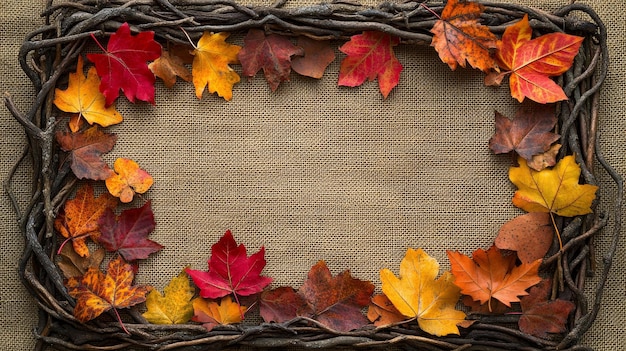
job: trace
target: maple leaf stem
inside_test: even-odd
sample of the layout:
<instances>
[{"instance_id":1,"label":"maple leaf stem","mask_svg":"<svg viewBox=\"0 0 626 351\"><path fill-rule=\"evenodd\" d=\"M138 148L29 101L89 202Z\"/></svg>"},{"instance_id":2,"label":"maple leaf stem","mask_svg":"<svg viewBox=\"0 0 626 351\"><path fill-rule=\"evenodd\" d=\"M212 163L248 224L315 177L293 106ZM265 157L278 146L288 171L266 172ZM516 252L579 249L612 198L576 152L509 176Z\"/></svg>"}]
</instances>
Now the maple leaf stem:
<instances>
[{"instance_id":1,"label":"maple leaf stem","mask_svg":"<svg viewBox=\"0 0 626 351\"><path fill-rule=\"evenodd\" d=\"M107 52L107 51L101 44L92 32L90 35L92 38L103 52Z\"/></svg>"},{"instance_id":2,"label":"maple leaf stem","mask_svg":"<svg viewBox=\"0 0 626 351\"><path fill-rule=\"evenodd\" d=\"M67 242L71 240L73 238L69 237L71 238L66 238L61 244L58 249L56 254L59 255L60 255L63 248L67 243Z\"/></svg>"},{"instance_id":3,"label":"maple leaf stem","mask_svg":"<svg viewBox=\"0 0 626 351\"><path fill-rule=\"evenodd\" d=\"M236 293L234 291L233 294L235 299L235 303L236 302L238 306L241 306L241 304ZM242 321L244 318L244 316L245 312L241 311L241 308L240 310L240 314Z\"/></svg>"},{"instance_id":4,"label":"maple leaf stem","mask_svg":"<svg viewBox=\"0 0 626 351\"><path fill-rule=\"evenodd\" d=\"M198 48L193 42L192 40L186 31L181 27L178 28L184 33L184 34L187 38L189 42L192 47L197 50Z\"/></svg>"},{"instance_id":5,"label":"maple leaf stem","mask_svg":"<svg viewBox=\"0 0 626 351\"><path fill-rule=\"evenodd\" d=\"M550 214L551 221L558 239L559 243L560 250L563 250L563 245L560 233L557 226L555 220L554 215L551 211Z\"/></svg>"},{"instance_id":6,"label":"maple leaf stem","mask_svg":"<svg viewBox=\"0 0 626 351\"><path fill-rule=\"evenodd\" d=\"M433 14L435 16L440 20L441 20L441 16L438 14L433 10L426 5L424 4L426 3L420 3L420 7L422 7Z\"/></svg>"},{"instance_id":7,"label":"maple leaf stem","mask_svg":"<svg viewBox=\"0 0 626 351\"><path fill-rule=\"evenodd\" d=\"M120 325L126 334L131 335L131 334L126 328L123 322L122 321L121 317L119 313L116 308L113 308L114 313L115 313L118 320L120 324Z\"/></svg>"}]
</instances>

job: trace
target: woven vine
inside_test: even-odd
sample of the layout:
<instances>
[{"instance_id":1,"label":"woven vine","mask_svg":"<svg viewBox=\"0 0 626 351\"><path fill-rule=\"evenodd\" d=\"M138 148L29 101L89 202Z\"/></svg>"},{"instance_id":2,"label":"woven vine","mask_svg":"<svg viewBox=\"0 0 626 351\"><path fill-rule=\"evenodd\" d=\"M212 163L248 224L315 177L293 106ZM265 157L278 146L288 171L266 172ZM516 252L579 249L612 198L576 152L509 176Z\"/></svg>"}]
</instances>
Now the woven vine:
<instances>
[{"instance_id":1,"label":"woven vine","mask_svg":"<svg viewBox=\"0 0 626 351\"><path fill-rule=\"evenodd\" d=\"M486 3L481 20L494 33L502 33L506 26L528 14L535 33L565 32L586 38L572 68L558 81L570 99L558 104L558 129L561 135L561 156L573 154L581 166L583 183L597 184L594 168L599 168L614 180L616 203L603 205L611 212L602 213L596 203L593 214L568 220L561 220L559 224L563 239L563 250L544 260L543 269L557 271L561 288L574 296L577 310L567 333L560 340L545 340L525 334L510 325L516 320L510 316L471 316L478 321L462 331L460 336L432 337L411 323L382 328L370 327L350 332L336 332L309 318L299 318L283 323L268 323L255 326L220 326L209 332L199 325L149 325L136 310L124 310L126 334L117 322L98 321L81 324L72 315L74 300L68 293L54 261L58 244L52 222L76 185L76 179L67 167L59 167L54 132L58 119L52 103L55 88L60 79L71 72L77 59L92 37L108 36L126 22L137 30L151 30L161 42L188 43L187 33L194 41L204 32L239 32L254 28L285 35L303 35L318 39L346 39L365 30L381 31L398 37L406 45L429 45L432 38L430 31L443 7L442 3L428 3L428 9L417 2L385 3L373 8L341 1L298 8L284 8L285 0L268 7L243 5L227 0L84 0L55 4L50 0L44 13L45 24L27 37L19 52L20 65L38 92L29 111L19 111L8 94L4 97L6 106L26 132L27 144L10 173L5 186L19 220L19 228L25 239L24 253L19 262L20 278L39 306L39 324L35 330L38 351L47 347L65 350L109 350L132 349L159 350L214 350L240 346L267 348L294 346L309 348L329 348L346 347L363 349L396 347L410 349L441 350L588 350L577 342L591 326L600 309L602 294L616 248L621 225L622 179L605 160L600 150L597 135L600 88L607 74L608 58L605 27L593 10L582 4L567 5L551 13L514 4ZM26 164L32 167L32 186L26 206L20 206L12 181L18 169ZM608 252L602 252L602 267L594 270L595 254L594 239L608 223L609 215L614 218ZM584 294L585 280L593 270L600 273L592 295Z\"/></svg>"}]
</instances>

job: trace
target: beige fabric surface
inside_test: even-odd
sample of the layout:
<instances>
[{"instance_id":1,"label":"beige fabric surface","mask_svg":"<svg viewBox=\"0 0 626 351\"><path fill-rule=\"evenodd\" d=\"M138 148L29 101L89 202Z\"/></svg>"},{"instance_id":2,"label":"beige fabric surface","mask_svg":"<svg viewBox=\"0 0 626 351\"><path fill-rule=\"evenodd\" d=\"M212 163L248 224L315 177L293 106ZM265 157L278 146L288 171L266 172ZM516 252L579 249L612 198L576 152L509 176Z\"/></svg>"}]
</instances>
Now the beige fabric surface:
<instances>
[{"instance_id":1,"label":"beige fabric surface","mask_svg":"<svg viewBox=\"0 0 626 351\"><path fill-rule=\"evenodd\" d=\"M211 245L228 229L253 252L264 244L268 263L264 272L275 279L274 286L285 285L300 286L309 268L323 258L334 273L349 268L354 275L380 285L378 270L386 267L396 271L407 247L421 247L448 268L445 249L459 250L467 254L479 247L488 247L500 226L521 212L509 203L514 189L507 179L508 157L492 155L486 145L493 132L493 109L511 116L516 107L506 88L484 88L480 72L466 70L450 71L430 48L400 46L396 52L404 67L400 85L383 101L375 81L356 88L336 87L341 52L320 82L294 75L273 94L261 75L237 84L231 103L210 95L198 102L190 84L183 83L168 92L158 83L156 106L119 104L125 123L110 129L120 136L114 151L106 157L110 164L117 157L132 157L153 175L156 183L145 197L152 200L158 229L150 236L166 248L143 263L137 280L161 288L186 265L205 270ZM34 343L32 329L37 325L34 303L19 282L16 267L23 245L6 195L1 195L0 254L0 350L30 350ZM621 173L626 171L624 106L626 6L622 0L611 0L592 4L608 25L612 64L601 103L601 139L608 159ZM0 49L2 90L11 93L21 109L28 109L33 90L16 62L19 45L24 35L42 23L38 15L44 1L6 0L0 6ZM583 343L599 350L619 350L626 345L626 307L624 303L626 254L622 242L606 291L600 316ZM22 130L4 109L0 109L0 176L4 178L23 144ZM518 1L550 11L569 1ZM599 250L606 250L608 232L598 240ZM607 202L615 191L605 187L601 195ZM27 189L28 180L18 180L18 186ZM601 174L602 183L608 184L608 176ZM230 41L241 44L241 36Z\"/></svg>"}]
</instances>

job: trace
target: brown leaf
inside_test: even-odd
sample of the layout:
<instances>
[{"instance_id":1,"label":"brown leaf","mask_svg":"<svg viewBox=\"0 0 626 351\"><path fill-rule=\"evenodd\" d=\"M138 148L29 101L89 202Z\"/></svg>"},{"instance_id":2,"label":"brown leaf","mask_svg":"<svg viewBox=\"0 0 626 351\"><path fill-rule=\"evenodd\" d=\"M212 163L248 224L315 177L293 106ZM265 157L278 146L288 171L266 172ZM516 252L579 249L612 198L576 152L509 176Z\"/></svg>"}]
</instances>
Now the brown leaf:
<instances>
[{"instance_id":1,"label":"brown leaf","mask_svg":"<svg viewBox=\"0 0 626 351\"><path fill-rule=\"evenodd\" d=\"M66 278L77 277L83 276L91 267L98 269L105 256L105 250L101 248L93 252L87 257L82 257L76 253L76 251L71 246L65 245L58 256L59 260L57 262L58 267Z\"/></svg>"},{"instance_id":2,"label":"brown leaf","mask_svg":"<svg viewBox=\"0 0 626 351\"><path fill-rule=\"evenodd\" d=\"M559 151L561 147L561 144L553 144L548 151L537 155L534 155L530 161L528 162L528 166L536 171L540 171L549 167L553 167L556 163L556 158Z\"/></svg>"},{"instance_id":3,"label":"brown leaf","mask_svg":"<svg viewBox=\"0 0 626 351\"><path fill-rule=\"evenodd\" d=\"M387 296L383 294L372 296L371 302L368 308L367 316L370 321L374 323L375 326L384 326L398 323L407 319L408 318L400 313Z\"/></svg>"},{"instance_id":4,"label":"brown leaf","mask_svg":"<svg viewBox=\"0 0 626 351\"><path fill-rule=\"evenodd\" d=\"M575 306L572 302L560 299L554 300L548 300L550 289L552 284L550 280L546 280L531 289L529 295L521 299L522 314L518 323L521 331L528 334L544 339L548 338L548 333L562 333L567 331L566 325L569 314L574 310Z\"/></svg>"},{"instance_id":5,"label":"brown leaf","mask_svg":"<svg viewBox=\"0 0 626 351\"><path fill-rule=\"evenodd\" d=\"M298 311L306 307L306 303L302 297L291 287L280 287L275 289L266 291L263 292L260 297L260 312L261 316L265 322L274 322L281 323L292 319L298 316Z\"/></svg>"},{"instance_id":6,"label":"brown leaf","mask_svg":"<svg viewBox=\"0 0 626 351\"><path fill-rule=\"evenodd\" d=\"M163 48L162 51L161 56L153 62L148 65L148 67L155 75L163 80L165 87L172 88L176 82L176 78L177 76L186 81L191 81L192 77L191 72L185 67L181 58Z\"/></svg>"},{"instance_id":7,"label":"brown leaf","mask_svg":"<svg viewBox=\"0 0 626 351\"><path fill-rule=\"evenodd\" d=\"M500 229L496 238L495 243L498 248L503 249L516 251L519 258L523 263L530 263L543 258L549 249L553 241L554 231L550 219L550 214L543 212L534 212L519 216L504 224Z\"/></svg>"},{"instance_id":8,"label":"brown leaf","mask_svg":"<svg viewBox=\"0 0 626 351\"><path fill-rule=\"evenodd\" d=\"M297 46L301 47L304 51L304 56L295 56L292 60L292 69L301 75L319 79L322 77L328 65L335 60L335 54L328 41L315 40L301 35L297 40Z\"/></svg>"},{"instance_id":9,"label":"brown leaf","mask_svg":"<svg viewBox=\"0 0 626 351\"><path fill-rule=\"evenodd\" d=\"M101 155L112 150L117 140L117 135L102 132L96 125L82 132L75 133L65 132L56 132L56 138L62 150L68 152L72 170L78 179L83 179L104 180L111 176L113 172L105 162L101 159Z\"/></svg>"}]
</instances>

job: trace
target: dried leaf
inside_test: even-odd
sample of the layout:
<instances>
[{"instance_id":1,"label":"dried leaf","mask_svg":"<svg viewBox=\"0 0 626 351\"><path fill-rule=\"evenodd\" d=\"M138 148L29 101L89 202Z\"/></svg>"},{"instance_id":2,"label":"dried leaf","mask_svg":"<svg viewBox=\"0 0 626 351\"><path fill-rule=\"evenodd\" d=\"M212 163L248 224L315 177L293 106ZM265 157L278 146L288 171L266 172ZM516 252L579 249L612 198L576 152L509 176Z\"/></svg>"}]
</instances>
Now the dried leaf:
<instances>
[{"instance_id":1,"label":"dried leaf","mask_svg":"<svg viewBox=\"0 0 626 351\"><path fill-rule=\"evenodd\" d=\"M105 248L108 252L117 252L128 261L133 261L139 259L145 259L151 254L161 250L163 246L147 238L150 233L154 230L155 223L150 201L139 208L129 209L124 211L117 217L111 209L105 211L99 221L101 230L101 234L98 240Z\"/></svg>"},{"instance_id":2,"label":"dried leaf","mask_svg":"<svg viewBox=\"0 0 626 351\"><path fill-rule=\"evenodd\" d=\"M378 77L379 87L382 95L386 98L390 92L399 82L402 66L395 56L393 47L399 45L399 38L390 35L385 33L373 31L366 31L361 34L352 36L350 41L340 47L340 51L348 55L341 63L338 85L353 87L363 84L366 80L371 81Z\"/></svg>"},{"instance_id":3,"label":"dried leaf","mask_svg":"<svg viewBox=\"0 0 626 351\"><path fill-rule=\"evenodd\" d=\"M439 54L441 60L449 65L452 70L456 69L458 65L465 67L467 62L473 67L486 72L496 65L490 51L496 51L496 37L487 26L479 24L480 17L485 7L477 2L467 1L449 0L442 12L441 19L437 21L431 30L433 37L431 44Z\"/></svg>"},{"instance_id":4,"label":"dried leaf","mask_svg":"<svg viewBox=\"0 0 626 351\"><path fill-rule=\"evenodd\" d=\"M541 212L534 212L519 216L504 224L500 229L496 238L495 243L498 248L503 249L516 251L519 258L522 263L531 263L544 257L550 248L553 241L554 231L551 222L549 213Z\"/></svg>"},{"instance_id":5,"label":"dried leaf","mask_svg":"<svg viewBox=\"0 0 626 351\"><path fill-rule=\"evenodd\" d=\"M116 135L103 132L96 125L84 131L76 133L64 132L60 131L56 133L56 139L62 150L68 152L72 170L77 178L82 179L104 180L111 176L113 172L105 162L101 159L101 155L112 150L117 140Z\"/></svg>"},{"instance_id":6,"label":"dried leaf","mask_svg":"<svg viewBox=\"0 0 626 351\"><path fill-rule=\"evenodd\" d=\"M383 292L403 316L417 319L419 326L424 332L437 336L452 334L459 334L458 325L464 322L466 315L461 311L456 310L455 306L460 297L459 288L453 284L454 277L449 272L445 272L441 277L435 279L439 272L439 264L435 259L429 256L421 249L415 250L409 248L400 265L400 278L398 278L388 269L381 270L380 274Z\"/></svg>"},{"instance_id":7,"label":"dried leaf","mask_svg":"<svg viewBox=\"0 0 626 351\"><path fill-rule=\"evenodd\" d=\"M161 56L147 66L155 76L161 78L167 88L172 88L176 82L176 76L186 81L191 81L192 77L191 72L185 67L181 58L166 50L167 49L162 49Z\"/></svg>"},{"instance_id":8,"label":"dried leaf","mask_svg":"<svg viewBox=\"0 0 626 351\"><path fill-rule=\"evenodd\" d=\"M238 56L242 47L236 45L232 45L225 42L230 33L220 33L212 34L208 32L204 32L193 53L195 55L192 67L193 82L196 92L196 96L200 99L207 84L209 93L213 93L217 92L219 96L228 101L232 100L232 89L234 85L240 81L240 77L228 64L239 63Z\"/></svg>"},{"instance_id":9,"label":"dried leaf","mask_svg":"<svg viewBox=\"0 0 626 351\"><path fill-rule=\"evenodd\" d=\"M280 287L272 290L263 291L259 299L260 315L266 323L273 322L280 323L288 321L298 316L298 312L305 308L306 302L302 296L297 293L292 287Z\"/></svg>"},{"instance_id":10,"label":"dried leaf","mask_svg":"<svg viewBox=\"0 0 626 351\"><path fill-rule=\"evenodd\" d=\"M149 190L153 183L153 179L148 172L140 168L138 164L133 160L122 158L118 158L114 164L114 169L115 173L105 180L105 184L109 192L115 197L119 197L121 202L128 203L132 201L135 193L143 194Z\"/></svg>"},{"instance_id":11,"label":"dried leaf","mask_svg":"<svg viewBox=\"0 0 626 351\"><path fill-rule=\"evenodd\" d=\"M55 88L55 96L53 103L61 110L65 112L78 113L78 120L82 117L91 124L96 123L104 127L120 123L124 119L112 104L105 105L105 96L99 91L100 80L96 72L96 68L91 67L85 76L83 70L83 59L79 55L76 72L69 74L69 82L66 90Z\"/></svg>"},{"instance_id":12,"label":"dried leaf","mask_svg":"<svg viewBox=\"0 0 626 351\"><path fill-rule=\"evenodd\" d=\"M581 170L572 155L562 158L553 169L545 169L539 172L530 169L523 158L518 159L519 167L511 167L509 171L509 178L518 188L513 197L513 204L518 207L528 212L551 212L558 215L569 217L591 213L591 205L598 187L593 185L586 184L582 185L578 183Z\"/></svg>"},{"instance_id":13,"label":"dried leaf","mask_svg":"<svg viewBox=\"0 0 626 351\"><path fill-rule=\"evenodd\" d=\"M116 32L110 36L106 49L102 48L105 54L88 54L87 58L95 64L97 72L101 79L100 90L105 96L107 106L111 105L119 95L120 88L130 102L134 102L135 98L154 104L155 100L154 96L155 92L155 77L148 67L146 62L156 60L161 54L161 45L154 40L154 32L150 31L142 32L134 36L130 32L129 23L123 23Z\"/></svg>"},{"instance_id":14,"label":"dried leaf","mask_svg":"<svg viewBox=\"0 0 626 351\"><path fill-rule=\"evenodd\" d=\"M194 315L192 320L198 322L203 323L203 327L210 331L217 325L225 325L239 323L242 321L246 308L232 301L231 296L224 296L221 300L219 304L217 302L200 298L193 299L193 305Z\"/></svg>"},{"instance_id":15,"label":"dried leaf","mask_svg":"<svg viewBox=\"0 0 626 351\"><path fill-rule=\"evenodd\" d=\"M147 311L142 316L151 323L156 324L183 324L188 322L194 314L192 300L196 290L191 285L187 275L184 270L178 276L173 278L164 289L164 296L156 290L152 290L148 295L146 302Z\"/></svg>"},{"instance_id":16,"label":"dried leaf","mask_svg":"<svg viewBox=\"0 0 626 351\"><path fill-rule=\"evenodd\" d=\"M567 320L569 315L575 308L575 304L569 301L559 299L555 300L548 300L552 283L549 279L530 290L529 295L521 299L522 316L520 318L518 323L521 331L528 334L545 339L549 337L548 333L562 333L567 331Z\"/></svg>"},{"instance_id":17,"label":"dried leaf","mask_svg":"<svg viewBox=\"0 0 626 351\"><path fill-rule=\"evenodd\" d=\"M374 323L376 327L385 326L401 322L407 319L405 316L400 313L386 295L382 294L372 296L371 302L368 308L367 316L369 320Z\"/></svg>"},{"instance_id":18,"label":"dried leaf","mask_svg":"<svg viewBox=\"0 0 626 351\"><path fill-rule=\"evenodd\" d=\"M98 269L104 258L106 253L104 249L101 248L93 252L88 257L82 257L71 247L66 245L62 248L60 253L58 256L59 260L57 262L58 267L66 278L83 276L91 267Z\"/></svg>"},{"instance_id":19,"label":"dried leaf","mask_svg":"<svg viewBox=\"0 0 626 351\"><path fill-rule=\"evenodd\" d=\"M264 31L257 29L250 29L244 40L244 46L239 53L238 57L242 64L244 76L253 77L261 68L272 91L276 90L281 82L288 81L291 69L291 57L295 55L302 55L304 51L300 48L295 46L285 37L275 34L265 35Z\"/></svg>"},{"instance_id":20,"label":"dried leaf","mask_svg":"<svg viewBox=\"0 0 626 351\"><path fill-rule=\"evenodd\" d=\"M553 144L548 151L537 155L534 155L531 160L526 164L534 170L539 172L548 167L553 167L556 163L556 158L561 147L561 144Z\"/></svg>"},{"instance_id":21,"label":"dried leaf","mask_svg":"<svg viewBox=\"0 0 626 351\"><path fill-rule=\"evenodd\" d=\"M297 46L302 48L304 52L304 56L295 56L292 60L291 66L294 71L301 75L319 79L322 77L328 65L335 60L335 54L328 41L315 40L304 36L299 36L297 40Z\"/></svg>"},{"instance_id":22,"label":"dried leaf","mask_svg":"<svg viewBox=\"0 0 626 351\"><path fill-rule=\"evenodd\" d=\"M515 265L516 255L504 256L494 244L489 250L479 249L473 252L472 259L458 252L447 251L454 277L454 284L461 288L461 293L468 295L483 305L495 298L509 307L512 302L519 302L518 296L523 296L527 295L526 289L540 282L541 278L537 275L541 258L531 263L524 263L519 266Z\"/></svg>"}]
</instances>

